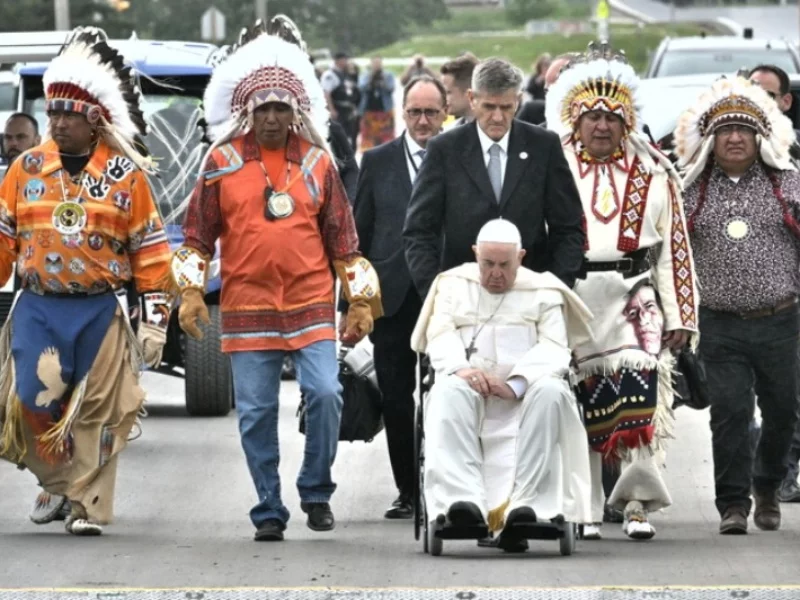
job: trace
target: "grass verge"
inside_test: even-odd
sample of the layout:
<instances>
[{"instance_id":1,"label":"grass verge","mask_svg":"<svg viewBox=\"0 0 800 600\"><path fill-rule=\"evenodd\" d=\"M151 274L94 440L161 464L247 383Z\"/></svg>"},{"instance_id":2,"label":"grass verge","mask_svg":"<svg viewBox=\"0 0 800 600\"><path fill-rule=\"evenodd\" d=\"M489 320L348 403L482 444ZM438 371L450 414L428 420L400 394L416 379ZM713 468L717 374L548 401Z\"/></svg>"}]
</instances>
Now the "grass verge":
<instances>
[{"instance_id":1,"label":"grass verge","mask_svg":"<svg viewBox=\"0 0 800 600\"><path fill-rule=\"evenodd\" d=\"M416 36L373 51L368 55L396 58L410 57L417 53L430 57L453 57L465 51L471 51L480 58L495 56L509 60L527 72L538 56L545 52L555 55L570 51L581 51L594 39L594 35L580 34L568 36L557 34L540 35L529 37L521 32L517 35L464 34L443 34ZM611 41L615 48L624 50L635 69L640 72L645 69L651 55L665 36L675 37L697 35L704 31L710 31L708 26L691 24L659 24L640 27L628 25L611 26Z\"/></svg>"}]
</instances>

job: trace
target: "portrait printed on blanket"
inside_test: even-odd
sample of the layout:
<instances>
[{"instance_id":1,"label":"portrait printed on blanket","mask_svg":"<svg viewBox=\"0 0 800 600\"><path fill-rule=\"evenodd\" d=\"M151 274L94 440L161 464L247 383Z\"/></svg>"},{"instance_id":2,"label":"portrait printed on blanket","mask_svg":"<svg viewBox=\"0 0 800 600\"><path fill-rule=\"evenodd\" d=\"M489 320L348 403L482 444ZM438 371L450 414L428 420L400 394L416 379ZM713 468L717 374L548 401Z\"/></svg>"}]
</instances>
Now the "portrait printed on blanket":
<instances>
[{"instance_id":1,"label":"portrait printed on blanket","mask_svg":"<svg viewBox=\"0 0 800 600\"><path fill-rule=\"evenodd\" d=\"M601 453L609 460L617 460L620 443L630 448L648 444L653 439L653 419L658 402L658 373L656 368L640 368L623 367L615 372L607 375L598 374L587 378L579 384L579 399L583 405L586 427L590 445L596 451ZM624 336L635 339L636 347L657 361L661 353L665 318L659 294L648 277L637 282L626 296L626 301L622 314L626 322Z\"/></svg>"},{"instance_id":2,"label":"portrait printed on blanket","mask_svg":"<svg viewBox=\"0 0 800 600\"><path fill-rule=\"evenodd\" d=\"M664 316L659 295L650 280L644 279L635 284L628 296L628 301L623 312L626 320L632 326L638 342L641 349L653 356L657 356L661 353L664 324Z\"/></svg>"}]
</instances>

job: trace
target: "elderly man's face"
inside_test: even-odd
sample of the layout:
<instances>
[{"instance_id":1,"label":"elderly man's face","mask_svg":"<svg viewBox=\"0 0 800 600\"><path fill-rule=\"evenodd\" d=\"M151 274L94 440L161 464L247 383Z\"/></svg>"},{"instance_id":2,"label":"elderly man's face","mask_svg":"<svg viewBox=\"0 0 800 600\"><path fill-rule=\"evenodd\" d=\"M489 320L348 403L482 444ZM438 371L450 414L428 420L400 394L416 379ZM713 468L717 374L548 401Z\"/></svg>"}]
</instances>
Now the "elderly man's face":
<instances>
[{"instance_id":1,"label":"elderly man's face","mask_svg":"<svg viewBox=\"0 0 800 600\"><path fill-rule=\"evenodd\" d=\"M17 117L8 120L5 126L3 137L3 148L6 156L11 163L21 154L30 149L39 143L40 139L36 132L33 124L28 119L21 117Z\"/></svg>"},{"instance_id":2,"label":"elderly man's face","mask_svg":"<svg viewBox=\"0 0 800 600\"><path fill-rule=\"evenodd\" d=\"M278 149L285 146L288 135L289 129L294 119L293 109L288 104L277 102L269 102L256 108L253 113L253 126L257 140L262 147L269 149Z\"/></svg>"},{"instance_id":3,"label":"elderly man's face","mask_svg":"<svg viewBox=\"0 0 800 600\"><path fill-rule=\"evenodd\" d=\"M407 129L410 135L415 142L424 148L428 140L440 132L447 114L447 107L437 86L429 82L419 82L411 88L407 95L404 107L404 118Z\"/></svg>"},{"instance_id":4,"label":"elderly man's face","mask_svg":"<svg viewBox=\"0 0 800 600\"><path fill-rule=\"evenodd\" d=\"M518 270L525 253L524 249L517 249L516 244L488 242L483 242L473 247L479 266L481 285L492 294L499 294L508 291L514 284Z\"/></svg>"},{"instance_id":5,"label":"elderly man's face","mask_svg":"<svg viewBox=\"0 0 800 600\"><path fill-rule=\"evenodd\" d=\"M624 124L622 118L606 111L597 110L583 114L578 123L578 128L580 139L586 149L595 159L607 159L620 145L624 131Z\"/></svg>"},{"instance_id":6,"label":"elderly man's face","mask_svg":"<svg viewBox=\"0 0 800 600\"><path fill-rule=\"evenodd\" d=\"M489 94L485 92L472 90L468 91L472 110L479 127L491 139L496 142L502 139L510 129L520 101L520 94L512 88L500 94Z\"/></svg>"},{"instance_id":7,"label":"elderly man's face","mask_svg":"<svg viewBox=\"0 0 800 600\"><path fill-rule=\"evenodd\" d=\"M748 169L757 158L757 147L755 130L747 126L739 124L725 124L716 129L713 149L715 160L724 171L729 174L736 173L741 173Z\"/></svg>"}]
</instances>

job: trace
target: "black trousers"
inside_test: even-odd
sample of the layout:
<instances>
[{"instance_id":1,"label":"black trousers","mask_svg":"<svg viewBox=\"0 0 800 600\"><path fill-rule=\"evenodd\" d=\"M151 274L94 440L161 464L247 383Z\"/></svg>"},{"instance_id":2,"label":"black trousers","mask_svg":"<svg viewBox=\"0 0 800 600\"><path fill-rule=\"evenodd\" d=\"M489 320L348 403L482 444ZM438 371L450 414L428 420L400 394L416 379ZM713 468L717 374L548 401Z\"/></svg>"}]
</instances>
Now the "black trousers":
<instances>
[{"instance_id":1,"label":"black trousers","mask_svg":"<svg viewBox=\"0 0 800 600\"><path fill-rule=\"evenodd\" d=\"M374 362L378 381L383 397L383 410L385 429L391 465L395 482L400 493L410 497L413 493L415 467L414 462L414 426L417 355L410 347L410 339L421 309L421 299L412 285L398 312L394 315L376 320L373 333L369 335L374 347Z\"/></svg>"},{"instance_id":2,"label":"black trousers","mask_svg":"<svg viewBox=\"0 0 800 600\"><path fill-rule=\"evenodd\" d=\"M345 132L352 148L355 153L357 149L357 142L359 131L359 116L357 112L340 110L339 115L336 120L341 125Z\"/></svg>"},{"instance_id":3,"label":"black trousers","mask_svg":"<svg viewBox=\"0 0 800 600\"><path fill-rule=\"evenodd\" d=\"M793 437L787 462L787 473L784 480L784 485L788 485L797 480L800 473L800 422L797 423Z\"/></svg>"},{"instance_id":4,"label":"black trousers","mask_svg":"<svg viewBox=\"0 0 800 600\"><path fill-rule=\"evenodd\" d=\"M730 507L739 506L749 512L751 507L751 488L761 492L770 492L778 489L787 471L787 458L798 418L798 378L797 359L800 319L796 308L791 308L776 315L754 319L742 319L736 315L700 308L700 356L705 365L711 403L710 410L717 510L722 514ZM753 460L753 450L750 442L749 427L754 415L755 401L754 390L762 416L762 432Z\"/></svg>"}]
</instances>

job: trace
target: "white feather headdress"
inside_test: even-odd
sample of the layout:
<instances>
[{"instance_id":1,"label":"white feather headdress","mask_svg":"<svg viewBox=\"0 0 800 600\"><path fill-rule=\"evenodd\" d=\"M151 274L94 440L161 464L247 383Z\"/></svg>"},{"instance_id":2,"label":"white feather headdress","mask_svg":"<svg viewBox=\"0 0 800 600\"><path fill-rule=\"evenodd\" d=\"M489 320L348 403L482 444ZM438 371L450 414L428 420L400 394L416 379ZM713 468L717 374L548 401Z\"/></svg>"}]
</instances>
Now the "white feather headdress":
<instances>
[{"instance_id":1,"label":"white feather headdress","mask_svg":"<svg viewBox=\"0 0 800 600\"><path fill-rule=\"evenodd\" d=\"M775 101L760 87L740 77L729 79L723 78L716 81L709 90L702 94L694 106L683 113L679 119L675 134L675 145L680 167L684 171L684 185L688 186L705 168L713 148L715 131L720 126L733 123L745 125L755 130L761 158L768 165L780 170L795 170L789 151L795 139L795 134L791 121L783 114Z\"/></svg>"},{"instance_id":2,"label":"white feather headdress","mask_svg":"<svg viewBox=\"0 0 800 600\"><path fill-rule=\"evenodd\" d=\"M681 182L676 170L667 157L650 143L640 131L640 103L638 97L639 78L628 62L623 52L614 52L607 42L597 43L591 42L585 54L575 59L565 67L547 93L545 114L548 128L559 135L564 143L577 140L577 131L579 120L585 113L600 110L618 115L625 124L625 139L635 153L650 168L660 165L667 173L677 187L681 189Z\"/></svg>"},{"instance_id":3,"label":"white feather headdress","mask_svg":"<svg viewBox=\"0 0 800 600\"><path fill-rule=\"evenodd\" d=\"M59 54L50 63L43 76L43 81L47 110L62 110L84 114L89 121L100 125L100 130L110 144L117 147L143 169L150 169L152 163L140 138L147 134L147 126L141 107L142 96L132 69L117 50L108 45L106 33L99 29L90 27L75 29L66 40Z\"/></svg>"},{"instance_id":4,"label":"white feather headdress","mask_svg":"<svg viewBox=\"0 0 800 600\"><path fill-rule=\"evenodd\" d=\"M637 95L639 79L623 54L614 52L607 43L597 44L591 43L587 52L567 65L547 93L545 114L548 128L559 134L562 139L572 137L580 117L587 112L602 110L621 116L626 126L626 132L635 131L638 126L639 116L639 106Z\"/></svg>"},{"instance_id":5,"label":"white feather headdress","mask_svg":"<svg viewBox=\"0 0 800 600\"><path fill-rule=\"evenodd\" d=\"M280 15L272 19L267 28L260 21L251 29L243 31L237 44L228 50L229 54L216 65L204 97L204 106L208 137L217 145L250 130L252 111L259 105L269 102L283 102L292 106L298 118L296 126L298 134L327 150L327 142L329 115L323 91L296 26L286 17Z\"/></svg>"}]
</instances>

